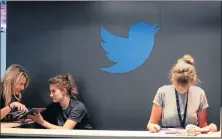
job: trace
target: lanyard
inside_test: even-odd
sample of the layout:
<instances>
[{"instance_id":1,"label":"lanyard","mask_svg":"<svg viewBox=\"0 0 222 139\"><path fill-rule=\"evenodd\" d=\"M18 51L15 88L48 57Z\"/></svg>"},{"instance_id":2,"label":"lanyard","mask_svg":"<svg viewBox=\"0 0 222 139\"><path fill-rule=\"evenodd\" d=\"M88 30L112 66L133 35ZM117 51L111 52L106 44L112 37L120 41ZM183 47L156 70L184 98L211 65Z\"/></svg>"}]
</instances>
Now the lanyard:
<instances>
[{"instance_id":1,"label":"lanyard","mask_svg":"<svg viewBox=\"0 0 222 139\"><path fill-rule=\"evenodd\" d=\"M180 123L181 127L185 128L185 124L187 112L187 108L188 98L188 91L187 93L186 106L185 104L184 117L182 121L182 119L180 107L178 95L176 88L175 90L176 100L177 106L177 110Z\"/></svg>"}]
</instances>

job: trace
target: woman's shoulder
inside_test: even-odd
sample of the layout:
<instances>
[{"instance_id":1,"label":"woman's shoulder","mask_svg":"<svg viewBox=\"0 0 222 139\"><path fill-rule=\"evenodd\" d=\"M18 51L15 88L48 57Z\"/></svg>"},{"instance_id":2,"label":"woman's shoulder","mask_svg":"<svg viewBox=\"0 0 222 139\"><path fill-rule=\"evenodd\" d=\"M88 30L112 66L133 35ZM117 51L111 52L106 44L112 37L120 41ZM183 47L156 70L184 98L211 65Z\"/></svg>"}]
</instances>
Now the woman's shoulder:
<instances>
[{"instance_id":1,"label":"woman's shoulder","mask_svg":"<svg viewBox=\"0 0 222 139\"><path fill-rule=\"evenodd\" d=\"M85 108L85 107L84 103L78 100L72 99L71 100L71 107L74 107Z\"/></svg>"},{"instance_id":2,"label":"woman's shoulder","mask_svg":"<svg viewBox=\"0 0 222 139\"><path fill-rule=\"evenodd\" d=\"M173 90L173 86L171 85L164 85L158 88L159 93L160 92L168 92Z\"/></svg>"},{"instance_id":3,"label":"woman's shoulder","mask_svg":"<svg viewBox=\"0 0 222 139\"><path fill-rule=\"evenodd\" d=\"M189 92L190 92L200 95L205 94L205 92L201 87L197 86L191 86Z\"/></svg>"},{"instance_id":4,"label":"woman's shoulder","mask_svg":"<svg viewBox=\"0 0 222 139\"><path fill-rule=\"evenodd\" d=\"M174 90L172 85L164 85L160 87L159 87L156 94L158 96L163 96L161 97L165 96L172 95L173 92L174 94Z\"/></svg>"}]
</instances>

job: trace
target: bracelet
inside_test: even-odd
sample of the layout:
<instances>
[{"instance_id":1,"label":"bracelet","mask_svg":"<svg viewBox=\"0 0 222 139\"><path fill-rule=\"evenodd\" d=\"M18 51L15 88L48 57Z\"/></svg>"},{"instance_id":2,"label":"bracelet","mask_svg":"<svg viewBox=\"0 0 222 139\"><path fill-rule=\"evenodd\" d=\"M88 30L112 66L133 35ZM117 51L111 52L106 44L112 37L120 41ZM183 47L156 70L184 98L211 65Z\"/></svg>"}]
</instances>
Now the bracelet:
<instances>
[{"instance_id":1,"label":"bracelet","mask_svg":"<svg viewBox=\"0 0 222 139\"><path fill-rule=\"evenodd\" d=\"M8 105L11 110L12 110L12 107L10 105L11 103L8 104Z\"/></svg>"}]
</instances>

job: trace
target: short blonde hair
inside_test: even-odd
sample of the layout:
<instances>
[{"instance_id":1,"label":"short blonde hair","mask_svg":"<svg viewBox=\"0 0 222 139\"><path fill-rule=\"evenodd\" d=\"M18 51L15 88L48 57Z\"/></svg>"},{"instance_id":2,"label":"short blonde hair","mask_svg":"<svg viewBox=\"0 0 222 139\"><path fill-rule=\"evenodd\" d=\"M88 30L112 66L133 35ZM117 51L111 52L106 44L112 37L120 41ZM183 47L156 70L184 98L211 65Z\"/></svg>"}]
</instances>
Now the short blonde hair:
<instances>
[{"instance_id":1,"label":"short blonde hair","mask_svg":"<svg viewBox=\"0 0 222 139\"><path fill-rule=\"evenodd\" d=\"M194 59L192 55L187 54L177 60L177 63L173 65L172 69L171 67L170 76L171 81L174 85L175 83L185 86L190 84L195 85L197 84L199 80L197 79L197 75L195 67Z\"/></svg>"}]
</instances>

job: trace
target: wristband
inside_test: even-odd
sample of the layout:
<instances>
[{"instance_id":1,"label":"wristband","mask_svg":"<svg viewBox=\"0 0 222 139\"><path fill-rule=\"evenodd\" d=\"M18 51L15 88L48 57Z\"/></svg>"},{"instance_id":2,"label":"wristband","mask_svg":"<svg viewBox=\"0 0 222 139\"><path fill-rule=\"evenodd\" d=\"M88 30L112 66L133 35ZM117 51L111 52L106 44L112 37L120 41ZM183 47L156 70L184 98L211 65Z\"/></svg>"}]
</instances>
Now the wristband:
<instances>
[{"instance_id":1,"label":"wristband","mask_svg":"<svg viewBox=\"0 0 222 139\"><path fill-rule=\"evenodd\" d=\"M10 105L11 103L8 104L8 105L11 110L12 110L12 107Z\"/></svg>"}]
</instances>

